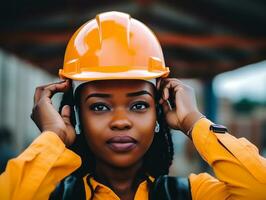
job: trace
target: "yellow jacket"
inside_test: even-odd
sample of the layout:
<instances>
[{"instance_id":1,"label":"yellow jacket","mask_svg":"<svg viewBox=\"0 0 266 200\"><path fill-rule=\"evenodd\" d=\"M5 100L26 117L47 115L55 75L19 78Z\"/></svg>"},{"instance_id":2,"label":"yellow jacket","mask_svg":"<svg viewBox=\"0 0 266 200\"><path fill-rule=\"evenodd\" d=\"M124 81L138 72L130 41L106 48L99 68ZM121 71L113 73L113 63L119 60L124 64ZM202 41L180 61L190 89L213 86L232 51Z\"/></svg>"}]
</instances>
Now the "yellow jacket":
<instances>
[{"instance_id":1,"label":"yellow jacket","mask_svg":"<svg viewBox=\"0 0 266 200\"><path fill-rule=\"evenodd\" d=\"M192 136L194 144L200 154L209 164L212 167L217 178L215 178L206 173L198 174L200 175L190 174L189 179L191 188L192 200L223 200L227 199L248 200L266 200L266 159L260 156L256 147L249 142L244 138L237 139L227 133L220 133L210 130L211 122L206 119L201 119L195 125L192 131ZM9 161L6 170L0 177L0 200L43 200L48 199L50 194L55 188L58 182L75 170L81 165L81 161L80 157L66 147L57 135L52 132L44 132L20 155L16 158ZM119 199L115 193L109 188L91 178L90 180L95 193L94 199L98 200L103 199ZM146 180L139 185L135 196L135 200L139 200L148 199L148 192ZM91 196L90 190L84 178L85 189L87 200Z\"/></svg>"}]
</instances>

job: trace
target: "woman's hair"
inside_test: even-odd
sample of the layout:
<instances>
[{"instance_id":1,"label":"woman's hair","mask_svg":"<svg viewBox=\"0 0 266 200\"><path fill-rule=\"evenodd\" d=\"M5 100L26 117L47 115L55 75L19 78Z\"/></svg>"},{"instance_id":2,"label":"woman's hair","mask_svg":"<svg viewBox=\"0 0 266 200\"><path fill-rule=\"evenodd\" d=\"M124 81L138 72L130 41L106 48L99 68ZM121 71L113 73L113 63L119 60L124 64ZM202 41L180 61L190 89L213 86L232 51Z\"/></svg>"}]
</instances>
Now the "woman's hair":
<instances>
[{"instance_id":1,"label":"woman's hair","mask_svg":"<svg viewBox=\"0 0 266 200\"><path fill-rule=\"evenodd\" d=\"M146 173L146 175L150 175L156 178L162 175L168 174L170 165L172 164L173 156L173 145L170 130L165 120L164 114L162 110L160 103L156 103L157 116L157 120L160 126L160 131L157 133L155 133L153 141L149 149L144 156L144 163L142 171ZM71 149L80 156L82 160L82 166L73 173L75 176L82 177L88 174L94 174L95 168L95 159L94 155L90 149L86 142L85 135L83 134L82 123L80 119L80 130L81 134L77 134L75 142L69 147ZM73 95L73 90L71 89L65 93L64 93L59 110L61 110L64 105L71 105L71 122L74 127L76 123L74 112L74 105L79 106L80 104L80 91L82 90L82 86L78 87L75 93L75 98ZM158 97L156 97L156 102L158 102Z\"/></svg>"}]
</instances>

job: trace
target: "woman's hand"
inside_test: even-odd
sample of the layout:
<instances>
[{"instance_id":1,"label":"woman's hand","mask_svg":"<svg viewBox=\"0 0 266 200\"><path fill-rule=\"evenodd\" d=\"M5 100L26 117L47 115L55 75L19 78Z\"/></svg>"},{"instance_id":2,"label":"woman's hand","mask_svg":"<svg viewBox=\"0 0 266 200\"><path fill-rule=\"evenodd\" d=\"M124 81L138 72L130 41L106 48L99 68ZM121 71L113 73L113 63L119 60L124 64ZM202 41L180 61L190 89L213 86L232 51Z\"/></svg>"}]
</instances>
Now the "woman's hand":
<instances>
[{"instance_id":1,"label":"woman's hand","mask_svg":"<svg viewBox=\"0 0 266 200\"><path fill-rule=\"evenodd\" d=\"M168 123L169 127L174 129L178 129L186 133L190 130L195 123L197 121L203 116L198 110L195 95L193 89L189 86L184 84L184 83L177 79L171 78L164 79L160 79L157 85L157 89L161 90L161 98L158 102L163 105L163 110L165 114L166 118L166 122Z\"/></svg>"},{"instance_id":2,"label":"woman's hand","mask_svg":"<svg viewBox=\"0 0 266 200\"><path fill-rule=\"evenodd\" d=\"M70 81L66 80L58 83L55 83L38 87L36 89L34 97L34 108L33 106L31 117L41 132L47 131L51 131L57 134L67 146L71 145L74 141L76 136L75 135L75 130L70 121L70 108L67 104L62 108L61 115L58 113L52 104L51 98L55 93L67 91L70 87Z\"/></svg>"}]
</instances>

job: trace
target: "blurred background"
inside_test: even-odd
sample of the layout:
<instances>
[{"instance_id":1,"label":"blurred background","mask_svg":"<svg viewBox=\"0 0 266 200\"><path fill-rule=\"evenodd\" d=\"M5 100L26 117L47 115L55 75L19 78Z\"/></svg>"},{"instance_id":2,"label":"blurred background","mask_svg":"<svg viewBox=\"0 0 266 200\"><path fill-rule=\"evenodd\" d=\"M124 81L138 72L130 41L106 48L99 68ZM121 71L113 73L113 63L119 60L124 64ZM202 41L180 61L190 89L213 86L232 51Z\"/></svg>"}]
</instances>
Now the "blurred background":
<instances>
[{"instance_id":1,"label":"blurred background","mask_svg":"<svg viewBox=\"0 0 266 200\"><path fill-rule=\"evenodd\" d=\"M246 137L257 146L261 154L266 157L266 0L159 0L155 1L149 0L103 0L99 1L79 0L1 0L0 13L0 163L1 172L7 160L15 156L25 149L39 133L38 129L30 119L30 115L33 103L33 95L36 86L59 80L57 76L58 69L62 67L65 48L70 37L78 27L98 13L112 10L126 12L148 25L156 34L162 46L167 66L170 66L171 74L170 76L180 78L195 89L200 109L208 118L217 123L223 124L229 128L230 133L238 137ZM175 143L175 159L171 169L171 174L185 176L192 172L198 173L209 169L205 162L200 158L190 141L182 134L177 131L173 131L173 139ZM60 94L54 98L55 106L59 104Z\"/></svg>"}]
</instances>

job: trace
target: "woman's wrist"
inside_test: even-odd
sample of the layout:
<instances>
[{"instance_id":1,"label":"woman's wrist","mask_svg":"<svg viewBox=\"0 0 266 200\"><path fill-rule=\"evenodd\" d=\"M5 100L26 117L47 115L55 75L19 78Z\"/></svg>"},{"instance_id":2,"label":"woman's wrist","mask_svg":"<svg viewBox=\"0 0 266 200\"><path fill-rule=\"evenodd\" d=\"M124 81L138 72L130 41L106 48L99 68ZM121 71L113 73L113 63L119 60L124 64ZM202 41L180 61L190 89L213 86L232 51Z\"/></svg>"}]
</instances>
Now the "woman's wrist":
<instances>
[{"instance_id":1,"label":"woman's wrist","mask_svg":"<svg viewBox=\"0 0 266 200\"><path fill-rule=\"evenodd\" d=\"M191 138L191 133L193 128L197 121L201 120L199 119L206 117L203 114L197 111L193 112L192 112L187 115L182 122L181 127L183 129L181 129L187 136Z\"/></svg>"},{"instance_id":2,"label":"woman's wrist","mask_svg":"<svg viewBox=\"0 0 266 200\"><path fill-rule=\"evenodd\" d=\"M47 128L47 127L43 129L42 132L46 132L47 131L55 133L62 141L67 147L69 145L67 140L66 133L62 130L58 128Z\"/></svg>"}]
</instances>

